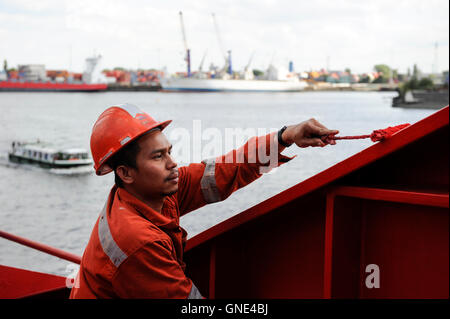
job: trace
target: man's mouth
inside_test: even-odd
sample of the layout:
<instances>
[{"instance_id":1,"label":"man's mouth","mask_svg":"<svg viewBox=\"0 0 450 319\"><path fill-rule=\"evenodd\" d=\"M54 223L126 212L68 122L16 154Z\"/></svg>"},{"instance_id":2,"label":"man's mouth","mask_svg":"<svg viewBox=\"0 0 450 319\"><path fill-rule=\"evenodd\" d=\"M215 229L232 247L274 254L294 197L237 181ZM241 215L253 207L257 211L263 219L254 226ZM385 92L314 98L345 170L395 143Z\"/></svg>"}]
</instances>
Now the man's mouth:
<instances>
[{"instance_id":1,"label":"man's mouth","mask_svg":"<svg viewBox=\"0 0 450 319\"><path fill-rule=\"evenodd\" d=\"M170 176L165 179L168 181L176 181L174 180L178 181L178 175L179 177L178 171L175 172L169 175Z\"/></svg>"}]
</instances>

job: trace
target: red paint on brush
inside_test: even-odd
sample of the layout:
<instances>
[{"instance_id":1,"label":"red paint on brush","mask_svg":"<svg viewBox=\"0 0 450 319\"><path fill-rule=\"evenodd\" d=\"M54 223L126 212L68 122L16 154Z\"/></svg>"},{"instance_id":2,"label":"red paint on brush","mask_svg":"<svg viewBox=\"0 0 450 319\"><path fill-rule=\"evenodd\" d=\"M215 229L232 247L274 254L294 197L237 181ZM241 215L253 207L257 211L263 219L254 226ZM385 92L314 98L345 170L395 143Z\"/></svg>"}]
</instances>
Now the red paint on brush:
<instances>
[{"instance_id":1,"label":"red paint on brush","mask_svg":"<svg viewBox=\"0 0 450 319\"><path fill-rule=\"evenodd\" d=\"M322 137L322 140L327 143L330 143L331 140L358 139L362 139L369 138L374 142L381 141L385 139L389 138L394 134L402 129L407 127L411 124L407 123L404 123L406 124L403 124L378 130L374 130L370 135L345 136L337 136L329 135Z\"/></svg>"},{"instance_id":2,"label":"red paint on brush","mask_svg":"<svg viewBox=\"0 0 450 319\"><path fill-rule=\"evenodd\" d=\"M371 140L374 142L389 138L394 134L404 128L410 125L409 123L405 123L405 124L398 125L393 127L389 127L385 129L379 130L375 130L370 136Z\"/></svg>"}]
</instances>

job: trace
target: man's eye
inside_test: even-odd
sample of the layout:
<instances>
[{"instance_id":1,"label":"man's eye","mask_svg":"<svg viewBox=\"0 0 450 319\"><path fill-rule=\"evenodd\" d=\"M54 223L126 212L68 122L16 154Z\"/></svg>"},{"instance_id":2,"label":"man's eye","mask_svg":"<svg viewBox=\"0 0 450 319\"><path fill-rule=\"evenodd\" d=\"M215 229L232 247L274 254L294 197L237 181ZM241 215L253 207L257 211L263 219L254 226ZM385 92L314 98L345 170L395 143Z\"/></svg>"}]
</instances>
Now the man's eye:
<instances>
[{"instance_id":1,"label":"man's eye","mask_svg":"<svg viewBox=\"0 0 450 319\"><path fill-rule=\"evenodd\" d=\"M163 156L160 154L157 155L156 154L153 158L157 159L155 158L160 158Z\"/></svg>"}]
</instances>

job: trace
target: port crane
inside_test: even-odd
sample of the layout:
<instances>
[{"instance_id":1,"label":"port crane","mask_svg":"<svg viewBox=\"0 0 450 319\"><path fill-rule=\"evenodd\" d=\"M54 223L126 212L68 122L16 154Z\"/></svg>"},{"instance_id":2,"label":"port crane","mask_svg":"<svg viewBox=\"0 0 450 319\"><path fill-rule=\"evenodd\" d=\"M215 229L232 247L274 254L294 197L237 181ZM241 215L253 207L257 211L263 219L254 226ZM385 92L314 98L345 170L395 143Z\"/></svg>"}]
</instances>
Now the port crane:
<instances>
[{"instance_id":1,"label":"port crane","mask_svg":"<svg viewBox=\"0 0 450 319\"><path fill-rule=\"evenodd\" d=\"M250 66L254 56L255 52L254 50L251 55L247 64L244 69L244 79L250 80L254 78L254 74L253 73L251 69L250 71Z\"/></svg>"},{"instance_id":2,"label":"port crane","mask_svg":"<svg viewBox=\"0 0 450 319\"><path fill-rule=\"evenodd\" d=\"M256 51L253 51L246 66L245 67L244 71L245 69L245 71L249 70L250 65L253 59L255 52Z\"/></svg>"},{"instance_id":3,"label":"port crane","mask_svg":"<svg viewBox=\"0 0 450 319\"><path fill-rule=\"evenodd\" d=\"M185 30L182 11L179 12L181 28L184 45L186 53L186 57L185 58L187 65L187 77L190 77L191 75L191 68L190 53L190 49L188 48Z\"/></svg>"},{"instance_id":4,"label":"port crane","mask_svg":"<svg viewBox=\"0 0 450 319\"><path fill-rule=\"evenodd\" d=\"M205 51L200 63L199 68L198 67L199 72L202 72L202 70L205 58L207 54L208 50L205 50Z\"/></svg>"},{"instance_id":5,"label":"port crane","mask_svg":"<svg viewBox=\"0 0 450 319\"><path fill-rule=\"evenodd\" d=\"M215 30L219 44L220 49L225 61L225 63L224 70L231 75L232 74L231 59L231 50L227 50L228 56L225 51L222 40L216 18L214 13L212 13L213 25L214 23Z\"/></svg>"}]
</instances>

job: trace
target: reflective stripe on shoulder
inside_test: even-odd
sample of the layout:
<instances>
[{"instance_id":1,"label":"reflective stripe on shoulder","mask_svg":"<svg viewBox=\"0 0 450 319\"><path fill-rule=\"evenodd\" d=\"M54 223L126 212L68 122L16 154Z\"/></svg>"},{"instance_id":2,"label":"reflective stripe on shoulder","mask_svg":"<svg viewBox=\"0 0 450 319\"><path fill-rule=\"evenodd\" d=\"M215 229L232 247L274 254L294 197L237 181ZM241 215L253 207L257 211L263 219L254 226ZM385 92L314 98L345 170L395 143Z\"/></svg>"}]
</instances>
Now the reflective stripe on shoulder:
<instances>
[{"instance_id":1,"label":"reflective stripe on shoulder","mask_svg":"<svg viewBox=\"0 0 450 319\"><path fill-rule=\"evenodd\" d=\"M188 297L186 298L189 299L203 299L203 297L197 287L192 282L192 286Z\"/></svg>"},{"instance_id":2,"label":"reflective stripe on shoulder","mask_svg":"<svg viewBox=\"0 0 450 319\"><path fill-rule=\"evenodd\" d=\"M107 207L107 203L106 203L100 215L98 226L98 234L100 242L104 252L110 259L113 264L118 268L122 262L128 257L119 247L114 240L110 231L109 225L107 219L106 213Z\"/></svg>"},{"instance_id":3,"label":"reflective stripe on shoulder","mask_svg":"<svg viewBox=\"0 0 450 319\"><path fill-rule=\"evenodd\" d=\"M202 178L200 183L202 192L205 200L208 203L212 203L216 202L221 201L220 194L216 184L215 173L215 159L209 159L202 162L206 164Z\"/></svg>"}]
</instances>

